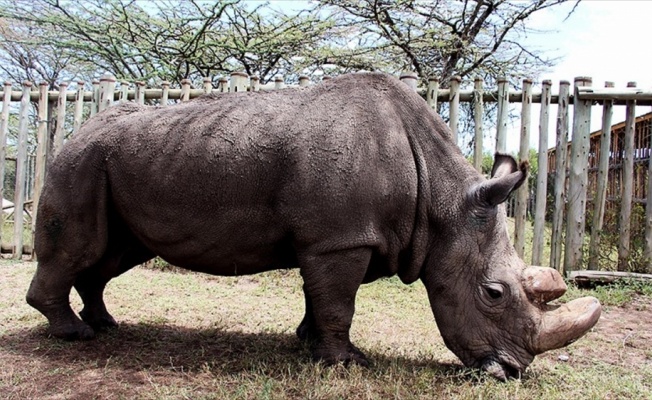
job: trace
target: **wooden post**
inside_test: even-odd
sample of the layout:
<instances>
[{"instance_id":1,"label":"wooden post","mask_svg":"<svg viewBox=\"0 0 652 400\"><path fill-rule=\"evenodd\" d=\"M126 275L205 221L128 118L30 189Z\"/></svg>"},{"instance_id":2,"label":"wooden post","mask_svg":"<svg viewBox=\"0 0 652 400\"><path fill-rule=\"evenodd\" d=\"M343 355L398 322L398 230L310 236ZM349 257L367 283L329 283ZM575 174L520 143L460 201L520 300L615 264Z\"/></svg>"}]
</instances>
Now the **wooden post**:
<instances>
[{"instance_id":1,"label":"wooden post","mask_svg":"<svg viewBox=\"0 0 652 400\"><path fill-rule=\"evenodd\" d=\"M56 127L54 136L53 151L53 155L56 157L60 152L63 146L65 133L64 129L66 112L67 96L66 89L67 91L67 83L63 82L59 84L59 92L57 102L57 114Z\"/></svg>"},{"instance_id":2,"label":"wooden post","mask_svg":"<svg viewBox=\"0 0 652 400\"><path fill-rule=\"evenodd\" d=\"M299 75L299 86L302 87L307 87L309 84L309 77L305 75L301 75L300 77Z\"/></svg>"},{"instance_id":3,"label":"wooden post","mask_svg":"<svg viewBox=\"0 0 652 400\"><path fill-rule=\"evenodd\" d=\"M428 79L428 85L426 99L429 105L435 110L437 110L437 105L438 99L437 99L439 91L439 79L436 77L432 77Z\"/></svg>"},{"instance_id":4,"label":"wooden post","mask_svg":"<svg viewBox=\"0 0 652 400\"><path fill-rule=\"evenodd\" d=\"M250 86L249 90L252 91L256 92L260 90L260 86L259 77L254 75L250 77Z\"/></svg>"},{"instance_id":5,"label":"wooden post","mask_svg":"<svg viewBox=\"0 0 652 400\"><path fill-rule=\"evenodd\" d=\"M496 152L502 153L506 152L506 138L509 104L509 91L508 82L506 78L503 77L498 79L497 108L497 121L496 144Z\"/></svg>"},{"instance_id":6,"label":"wooden post","mask_svg":"<svg viewBox=\"0 0 652 400\"><path fill-rule=\"evenodd\" d=\"M44 182L45 177L49 146L48 121L48 82L41 82L39 85L38 123L36 156L35 165L35 176L33 197L32 218L32 241L34 240L34 236L39 202ZM82 94L83 92L83 84L78 86L82 86ZM32 258L35 257L33 252Z\"/></svg>"},{"instance_id":7,"label":"wooden post","mask_svg":"<svg viewBox=\"0 0 652 400\"><path fill-rule=\"evenodd\" d=\"M106 74L101 77L100 82L100 95L98 112L100 112L112 105L114 98L116 78L109 74Z\"/></svg>"},{"instance_id":8,"label":"wooden post","mask_svg":"<svg viewBox=\"0 0 652 400\"><path fill-rule=\"evenodd\" d=\"M605 100L603 104L602 127L600 142L600 149L598 163L598 169L596 186L596 190L594 196L594 208L589 249L589 253L588 270L599 270L599 255L600 235L603 226L608 178L611 138L611 131L613 108L613 101L609 100ZM611 88L615 87L613 82L606 82L604 87Z\"/></svg>"},{"instance_id":9,"label":"wooden post","mask_svg":"<svg viewBox=\"0 0 652 400\"><path fill-rule=\"evenodd\" d=\"M228 83L229 83L227 78L223 76L218 79L218 92L221 93L227 93L228 91Z\"/></svg>"},{"instance_id":10,"label":"wooden post","mask_svg":"<svg viewBox=\"0 0 652 400\"><path fill-rule=\"evenodd\" d=\"M417 73L408 71L400 74L399 80L406 84L409 87L414 91L417 91L418 77Z\"/></svg>"},{"instance_id":11,"label":"wooden post","mask_svg":"<svg viewBox=\"0 0 652 400\"><path fill-rule=\"evenodd\" d=\"M566 222L566 232L564 266L566 272L577 270L582 260L585 223L586 202L588 179L588 156L590 140L590 124L591 100L579 100L578 88L584 86L591 86L591 77L575 77L574 92L574 113L570 163L569 168L568 211Z\"/></svg>"},{"instance_id":12,"label":"wooden post","mask_svg":"<svg viewBox=\"0 0 652 400\"><path fill-rule=\"evenodd\" d=\"M137 104L144 105L145 103L145 82L141 81L137 81L136 83L135 81L135 99L134 99Z\"/></svg>"},{"instance_id":13,"label":"wooden post","mask_svg":"<svg viewBox=\"0 0 652 400\"><path fill-rule=\"evenodd\" d=\"M248 77L247 73L241 72L233 72L230 76L230 92L241 92L246 91L246 85Z\"/></svg>"},{"instance_id":14,"label":"wooden post","mask_svg":"<svg viewBox=\"0 0 652 400\"><path fill-rule=\"evenodd\" d=\"M634 147L635 125L636 116L635 112L636 104L636 100L628 100L626 103L626 116L624 146L624 153L622 173L621 200L621 207L619 221L619 238L618 261L618 271L627 271L629 262L630 250L631 220L633 193L633 180L634 170L633 166L634 152ZM636 82L628 82L627 88L636 88Z\"/></svg>"},{"instance_id":15,"label":"wooden post","mask_svg":"<svg viewBox=\"0 0 652 400\"><path fill-rule=\"evenodd\" d=\"M483 79L477 76L474 81L473 103L474 125L474 138L475 136L474 145L474 168L480 173L482 173L483 143L483 111L484 113L483 104Z\"/></svg>"},{"instance_id":16,"label":"wooden post","mask_svg":"<svg viewBox=\"0 0 652 400\"><path fill-rule=\"evenodd\" d=\"M75 103L73 119L73 134L79 131L80 126L81 127L83 115L84 93L84 87L85 81L77 81L77 88L75 98Z\"/></svg>"},{"instance_id":17,"label":"wooden post","mask_svg":"<svg viewBox=\"0 0 652 400\"><path fill-rule=\"evenodd\" d=\"M204 77L203 80L203 89L205 94L210 94L212 91L212 81L210 77Z\"/></svg>"},{"instance_id":18,"label":"wooden post","mask_svg":"<svg viewBox=\"0 0 652 400\"><path fill-rule=\"evenodd\" d=\"M282 89L284 86L284 79L282 75L276 75L274 78L274 88L275 90Z\"/></svg>"},{"instance_id":19,"label":"wooden post","mask_svg":"<svg viewBox=\"0 0 652 400\"><path fill-rule=\"evenodd\" d=\"M17 148L16 163L16 175L14 205L14 236L13 257L21 260L23 252L23 230L24 224L23 217L25 197L25 187L27 159L28 114L29 116L31 82L24 81L20 105Z\"/></svg>"},{"instance_id":20,"label":"wooden post","mask_svg":"<svg viewBox=\"0 0 652 400\"><path fill-rule=\"evenodd\" d=\"M183 103L184 102L189 100L190 89L191 81L188 79L184 79L182 80L181 81L181 94L180 99Z\"/></svg>"},{"instance_id":21,"label":"wooden post","mask_svg":"<svg viewBox=\"0 0 652 400\"><path fill-rule=\"evenodd\" d=\"M160 102L160 106L165 108L168 104L169 90L170 82L166 81L161 82L162 88L162 94Z\"/></svg>"},{"instance_id":22,"label":"wooden post","mask_svg":"<svg viewBox=\"0 0 652 400\"><path fill-rule=\"evenodd\" d=\"M120 103L124 103L128 101L129 82L125 80L124 80L120 82L120 96L119 101Z\"/></svg>"},{"instance_id":23,"label":"wooden post","mask_svg":"<svg viewBox=\"0 0 652 400\"><path fill-rule=\"evenodd\" d=\"M2 112L0 115L0 182L4 183L5 173L6 141L8 131L9 119L9 109L11 105L11 98L12 86L11 82L6 81L4 84ZM0 241L1 243L1 236L2 228L4 225L4 212L0 211ZM0 199L4 198L3 184L0 184Z\"/></svg>"},{"instance_id":24,"label":"wooden post","mask_svg":"<svg viewBox=\"0 0 652 400\"><path fill-rule=\"evenodd\" d=\"M644 256L646 260L648 273L652 273L652 149L648 149L648 166L647 189L646 198L647 200L645 222L645 237Z\"/></svg>"},{"instance_id":25,"label":"wooden post","mask_svg":"<svg viewBox=\"0 0 652 400\"><path fill-rule=\"evenodd\" d=\"M527 222L527 211L529 187L527 178L516 193L516 204L514 216L515 220L514 241L517 254L523 259L525 250L525 233ZM521 128L519 158L522 161L529 160L530 123L531 119L532 87L532 80L524 78L523 82L521 120Z\"/></svg>"},{"instance_id":26,"label":"wooden post","mask_svg":"<svg viewBox=\"0 0 652 400\"><path fill-rule=\"evenodd\" d=\"M452 136L455 143L459 146L459 135L458 131L459 119L459 93L461 81L461 77L457 76L452 76L450 82L449 109L449 125L452 132Z\"/></svg>"},{"instance_id":27,"label":"wooden post","mask_svg":"<svg viewBox=\"0 0 652 400\"><path fill-rule=\"evenodd\" d=\"M92 83L92 96L90 112L90 117L94 116L98 111L99 104L100 100L100 82L97 80L93 80Z\"/></svg>"},{"instance_id":28,"label":"wooden post","mask_svg":"<svg viewBox=\"0 0 652 400\"><path fill-rule=\"evenodd\" d=\"M568 133L569 87L570 85L568 81L562 80L560 82L558 106L558 110L556 122L556 134L554 198L553 224L551 242L550 267L556 269L563 274L562 253L562 237L564 225L563 223L565 207L565 191L567 156L567 143Z\"/></svg>"},{"instance_id":29,"label":"wooden post","mask_svg":"<svg viewBox=\"0 0 652 400\"><path fill-rule=\"evenodd\" d=\"M544 80L542 83L542 94L539 121L539 129L538 164L536 195L532 255L532 265L541 265L544 243L544 237L545 217L547 193L548 159L547 155L548 143L549 119L549 114L551 99L551 80Z\"/></svg>"}]
</instances>

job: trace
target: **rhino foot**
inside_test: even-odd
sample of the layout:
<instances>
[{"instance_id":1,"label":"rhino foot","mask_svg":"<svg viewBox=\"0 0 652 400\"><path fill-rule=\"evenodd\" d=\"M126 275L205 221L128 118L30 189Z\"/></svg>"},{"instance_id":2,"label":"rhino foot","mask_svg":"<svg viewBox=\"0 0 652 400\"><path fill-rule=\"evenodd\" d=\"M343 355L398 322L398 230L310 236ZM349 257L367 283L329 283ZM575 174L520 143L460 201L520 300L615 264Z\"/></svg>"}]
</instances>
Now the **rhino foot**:
<instances>
[{"instance_id":1,"label":"rhino foot","mask_svg":"<svg viewBox=\"0 0 652 400\"><path fill-rule=\"evenodd\" d=\"M312 341L317 338L317 332L315 327L304 319L301 323L296 330L296 335L301 341L308 342Z\"/></svg>"},{"instance_id":2,"label":"rhino foot","mask_svg":"<svg viewBox=\"0 0 652 400\"><path fill-rule=\"evenodd\" d=\"M48 328L48 333L53 336L67 341L84 340L89 340L95 337L95 331L87 324L81 321L77 322L79 323L54 326L51 325L49 329Z\"/></svg>"},{"instance_id":3,"label":"rhino foot","mask_svg":"<svg viewBox=\"0 0 652 400\"><path fill-rule=\"evenodd\" d=\"M321 348L317 345L313 351L313 360L324 363L326 365L334 365L342 363L346 366L352 364L356 364L365 367L369 367L370 363L366 356L358 349L353 344L349 343L344 351L338 351L331 348Z\"/></svg>"},{"instance_id":4,"label":"rhino foot","mask_svg":"<svg viewBox=\"0 0 652 400\"><path fill-rule=\"evenodd\" d=\"M118 325L114 318L107 312L105 311L101 313L95 313L87 311L85 307L79 314L82 320L92 327L96 331L104 330L112 328L119 326Z\"/></svg>"}]
</instances>

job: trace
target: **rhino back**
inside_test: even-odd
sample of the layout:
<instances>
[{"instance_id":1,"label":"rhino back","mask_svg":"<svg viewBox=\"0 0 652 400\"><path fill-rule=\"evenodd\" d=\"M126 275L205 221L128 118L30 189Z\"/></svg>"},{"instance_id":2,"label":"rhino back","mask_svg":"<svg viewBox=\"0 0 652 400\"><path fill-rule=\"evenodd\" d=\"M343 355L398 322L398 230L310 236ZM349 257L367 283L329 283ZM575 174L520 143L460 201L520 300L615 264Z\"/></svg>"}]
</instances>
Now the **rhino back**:
<instances>
[{"instance_id":1,"label":"rhino back","mask_svg":"<svg viewBox=\"0 0 652 400\"><path fill-rule=\"evenodd\" d=\"M289 250L325 252L368 245L389 261L385 266L395 273L399 253L410 245L416 210L417 174L408 136L415 127L407 125L398 110L405 111L407 103L418 101L401 83L378 74L351 76L307 89L265 93L245 93L210 96L166 108L145 107L128 104L111 108L88 122L56 161L63 173L71 174L70 181L97 179L83 168L71 168L72 162L79 163L79 154L90 152L92 156L83 158L101 166L105 173L110 203L132 231L148 248L177 265L217 273L227 273L236 265L240 266L238 273L251 273L290 262Z\"/></svg>"}]
</instances>

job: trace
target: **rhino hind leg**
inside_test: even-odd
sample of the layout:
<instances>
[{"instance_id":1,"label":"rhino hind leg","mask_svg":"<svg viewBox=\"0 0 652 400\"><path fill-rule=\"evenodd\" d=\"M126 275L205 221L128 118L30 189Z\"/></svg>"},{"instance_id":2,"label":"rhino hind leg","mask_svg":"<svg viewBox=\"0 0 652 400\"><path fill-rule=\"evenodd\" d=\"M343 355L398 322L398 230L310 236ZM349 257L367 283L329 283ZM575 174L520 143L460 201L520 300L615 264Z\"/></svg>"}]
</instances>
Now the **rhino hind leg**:
<instances>
[{"instance_id":1,"label":"rhino hind leg","mask_svg":"<svg viewBox=\"0 0 652 400\"><path fill-rule=\"evenodd\" d=\"M47 319L49 323L48 334L66 340L88 340L95 336L94 330L87 324L78 318L71 308L69 302L69 296L75 277L71 274L51 274L52 267L50 263L40 262L29 288L26 299L29 304L43 314Z\"/></svg>"},{"instance_id":2,"label":"rhino hind leg","mask_svg":"<svg viewBox=\"0 0 652 400\"><path fill-rule=\"evenodd\" d=\"M306 339L312 339L312 356L315 361L323 362L328 365L340 363L348 364L355 363L365 366L370 365L364 354L351 343L349 333L355 307L355 295L364 278L365 273L371 257L371 250L366 248L358 248L334 252L317 256L303 255L299 261L304 284L304 291L306 298L306 316L297 330L297 335L301 338L304 334Z\"/></svg>"},{"instance_id":3,"label":"rhino hind leg","mask_svg":"<svg viewBox=\"0 0 652 400\"><path fill-rule=\"evenodd\" d=\"M89 325L96 331L104 330L108 328L117 327L117 323L107 310L103 296L107 283L112 279L127 271L135 266L147 261L155 255L142 246L130 246L129 250L122 252L115 250L104 256L102 262L87 270L81 273L77 278L74 285L82 300L84 305L79 314L83 321Z\"/></svg>"}]
</instances>

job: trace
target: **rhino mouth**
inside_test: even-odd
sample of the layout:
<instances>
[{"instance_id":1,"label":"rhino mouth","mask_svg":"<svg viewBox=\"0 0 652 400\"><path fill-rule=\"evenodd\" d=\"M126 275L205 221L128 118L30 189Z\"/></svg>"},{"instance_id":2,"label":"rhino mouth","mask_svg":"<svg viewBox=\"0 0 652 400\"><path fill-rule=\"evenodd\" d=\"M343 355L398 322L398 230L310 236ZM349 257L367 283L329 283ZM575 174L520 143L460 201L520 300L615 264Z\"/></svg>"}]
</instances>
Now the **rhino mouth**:
<instances>
[{"instance_id":1,"label":"rhino mouth","mask_svg":"<svg viewBox=\"0 0 652 400\"><path fill-rule=\"evenodd\" d=\"M493 356L488 356L479 365L480 369L495 378L501 381L505 381L509 379L520 379L524 370L524 369L512 361L504 360L499 360Z\"/></svg>"}]
</instances>

